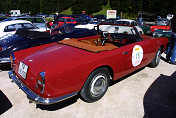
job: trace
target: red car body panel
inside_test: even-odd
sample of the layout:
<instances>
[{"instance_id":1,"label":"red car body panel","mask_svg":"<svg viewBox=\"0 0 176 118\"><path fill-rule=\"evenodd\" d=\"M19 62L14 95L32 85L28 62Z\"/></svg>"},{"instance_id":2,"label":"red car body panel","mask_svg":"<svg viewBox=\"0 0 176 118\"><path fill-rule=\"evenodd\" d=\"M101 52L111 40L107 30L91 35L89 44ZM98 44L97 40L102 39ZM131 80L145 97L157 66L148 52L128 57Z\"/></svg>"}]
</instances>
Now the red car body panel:
<instances>
[{"instance_id":1,"label":"red car body panel","mask_svg":"<svg viewBox=\"0 0 176 118\"><path fill-rule=\"evenodd\" d=\"M170 28L170 26L165 26L153 25L155 26L151 26L150 30L153 32L157 29L162 29L168 31Z\"/></svg>"},{"instance_id":2,"label":"red car body panel","mask_svg":"<svg viewBox=\"0 0 176 118\"><path fill-rule=\"evenodd\" d=\"M83 86L88 77L92 71L103 66L108 68L112 70L113 76L112 74L113 80L116 80L130 73L131 73L148 64L153 60L159 47L161 46L165 51L168 40L167 38L153 38L145 35L141 35L143 40L135 43L129 44L125 46L119 47L116 49L111 50L103 51L97 53L81 49L67 45L55 43L44 45L39 46L32 48L19 51L14 53L15 57L15 63L14 61L15 66L13 70L15 74L20 80L25 85L32 91L41 97L46 98L55 98L59 97L75 92L79 92ZM140 45L143 50L143 57L142 61L138 66L134 67L132 64L132 56L133 50L135 45ZM42 71L46 72L45 90L43 94L36 86L37 80L37 75ZM28 66L29 66L26 79L22 78L18 73L19 65L20 62L22 62Z\"/></svg>"}]
</instances>

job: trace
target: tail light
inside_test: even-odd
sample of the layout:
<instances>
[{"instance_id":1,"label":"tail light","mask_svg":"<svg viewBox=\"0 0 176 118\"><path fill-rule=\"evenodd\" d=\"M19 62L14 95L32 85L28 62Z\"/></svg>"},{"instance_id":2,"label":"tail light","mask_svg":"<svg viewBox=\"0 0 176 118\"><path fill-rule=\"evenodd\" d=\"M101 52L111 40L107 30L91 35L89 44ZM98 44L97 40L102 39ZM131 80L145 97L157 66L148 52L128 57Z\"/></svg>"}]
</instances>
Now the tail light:
<instances>
[{"instance_id":1,"label":"tail light","mask_svg":"<svg viewBox=\"0 0 176 118\"><path fill-rule=\"evenodd\" d=\"M41 93L45 92L44 91L45 85L45 72L40 72L37 77L37 85Z\"/></svg>"},{"instance_id":2,"label":"tail light","mask_svg":"<svg viewBox=\"0 0 176 118\"><path fill-rule=\"evenodd\" d=\"M13 53L10 55L11 67L14 71L15 67L15 57Z\"/></svg>"},{"instance_id":3,"label":"tail light","mask_svg":"<svg viewBox=\"0 0 176 118\"><path fill-rule=\"evenodd\" d=\"M2 51L2 47L0 47L0 51Z\"/></svg>"}]
</instances>

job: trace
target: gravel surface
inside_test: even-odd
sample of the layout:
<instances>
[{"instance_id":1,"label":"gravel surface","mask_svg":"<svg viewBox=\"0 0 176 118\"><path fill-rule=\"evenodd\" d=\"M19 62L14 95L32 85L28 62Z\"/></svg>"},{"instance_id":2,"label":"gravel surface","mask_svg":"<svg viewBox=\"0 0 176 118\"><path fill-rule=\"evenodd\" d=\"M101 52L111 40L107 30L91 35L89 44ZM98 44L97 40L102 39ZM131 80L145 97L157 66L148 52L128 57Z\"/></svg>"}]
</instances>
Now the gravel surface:
<instances>
[{"instance_id":1,"label":"gravel surface","mask_svg":"<svg viewBox=\"0 0 176 118\"><path fill-rule=\"evenodd\" d=\"M13 106L7 111L0 115L1 118L141 118L144 116L143 99L145 94L147 90L156 79L162 74L168 76L172 75L176 70L176 65L171 65L164 61L163 58L157 68L152 68L146 67L142 69L137 72L115 82L109 87L107 92L104 97L100 100L94 103L87 103L78 98L79 96L74 97L56 104L47 106L37 105L33 103L30 104L24 92L18 88L16 84L11 82L8 76L8 71L0 71L0 89L9 99ZM162 57L165 57L165 54L162 54Z\"/></svg>"}]
</instances>

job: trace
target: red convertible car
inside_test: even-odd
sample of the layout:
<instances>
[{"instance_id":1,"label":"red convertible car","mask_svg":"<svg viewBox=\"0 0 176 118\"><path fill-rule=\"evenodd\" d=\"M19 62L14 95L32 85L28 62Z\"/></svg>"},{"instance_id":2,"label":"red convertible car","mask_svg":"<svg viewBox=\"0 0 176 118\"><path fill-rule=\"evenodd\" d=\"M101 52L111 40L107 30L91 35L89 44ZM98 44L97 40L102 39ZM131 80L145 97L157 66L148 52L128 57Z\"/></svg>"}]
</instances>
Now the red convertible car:
<instances>
[{"instance_id":1,"label":"red convertible car","mask_svg":"<svg viewBox=\"0 0 176 118\"><path fill-rule=\"evenodd\" d=\"M168 44L168 39L163 37L161 38L155 38L148 36L144 35L140 35L135 27L129 26L123 26L126 27L131 28L131 34L126 34L128 33L123 34L103 32L100 35L83 38L75 39L66 39L55 43L43 45L19 51L15 52L11 55L11 65L13 69L12 71L9 71L9 77L26 93L29 100L38 104L50 104L55 103L73 96L79 94L84 101L89 102L94 102L102 98L106 92L108 88L109 83L137 70L142 67L149 65L152 67L156 67L159 63L161 54L166 48L167 42ZM118 30L118 26L117 24L115 30Z\"/></svg>"}]
</instances>

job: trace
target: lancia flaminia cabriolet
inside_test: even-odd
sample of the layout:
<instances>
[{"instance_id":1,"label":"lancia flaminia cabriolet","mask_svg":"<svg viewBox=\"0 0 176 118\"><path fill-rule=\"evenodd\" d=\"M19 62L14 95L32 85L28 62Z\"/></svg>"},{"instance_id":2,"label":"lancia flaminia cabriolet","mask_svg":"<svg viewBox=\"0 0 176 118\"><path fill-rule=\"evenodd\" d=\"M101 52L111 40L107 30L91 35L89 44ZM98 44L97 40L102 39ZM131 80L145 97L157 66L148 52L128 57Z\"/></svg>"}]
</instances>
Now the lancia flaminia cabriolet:
<instances>
[{"instance_id":1,"label":"lancia flaminia cabriolet","mask_svg":"<svg viewBox=\"0 0 176 118\"><path fill-rule=\"evenodd\" d=\"M135 27L129 26L124 26L131 29L131 33L129 34L112 33L104 32L99 35L83 38L65 39L56 43L48 44L35 47L15 52L11 56L11 65L13 70L8 72L11 79L26 93L29 100L38 104L50 104L55 103L73 96L79 94L84 101L89 102L94 102L102 98L106 92L108 88L109 83L122 77L147 65L149 65L152 67L156 67L159 63L161 54L166 48L167 42L168 44L168 39L164 37L156 38L144 35L140 35ZM117 28L118 29L119 25L115 25Z\"/></svg>"}]
</instances>

